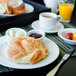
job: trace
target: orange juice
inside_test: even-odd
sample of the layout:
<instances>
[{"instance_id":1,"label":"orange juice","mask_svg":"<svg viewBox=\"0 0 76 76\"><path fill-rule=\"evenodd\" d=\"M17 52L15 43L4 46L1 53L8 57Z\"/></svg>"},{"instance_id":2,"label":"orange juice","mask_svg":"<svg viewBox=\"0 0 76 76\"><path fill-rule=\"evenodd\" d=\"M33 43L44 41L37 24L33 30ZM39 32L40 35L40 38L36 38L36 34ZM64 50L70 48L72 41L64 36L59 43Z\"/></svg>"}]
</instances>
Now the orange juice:
<instances>
[{"instance_id":1,"label":"orange juice","mask_svg":"<svg viewBox=\"0 0 76 76\"><path fill-rule=\"evenodd\" d=\"M62 20L70 20L74 7L74 5L67 3L61 3L59 6L59 13L62 17Z\"/></svg>"}]
</instances>

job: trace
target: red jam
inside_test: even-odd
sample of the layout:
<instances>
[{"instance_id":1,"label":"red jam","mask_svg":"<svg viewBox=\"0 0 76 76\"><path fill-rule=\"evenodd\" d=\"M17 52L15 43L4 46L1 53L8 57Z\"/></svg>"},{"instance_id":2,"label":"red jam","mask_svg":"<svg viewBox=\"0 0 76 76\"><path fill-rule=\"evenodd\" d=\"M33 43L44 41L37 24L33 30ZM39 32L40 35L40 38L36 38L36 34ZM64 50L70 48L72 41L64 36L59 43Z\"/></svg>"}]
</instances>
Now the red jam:
<instances>
[{"instance_id":1,"label":"red jam","mask_svg":"<svg viewBox=\"0 0 76 76\"><path fill-rule=\"evenodd\" d=\"M31 37L35 38L35 39L43 37L41 36L43 35L36 33L31 33L33 34L29 35Z\"/></svg>"}]
</instances>

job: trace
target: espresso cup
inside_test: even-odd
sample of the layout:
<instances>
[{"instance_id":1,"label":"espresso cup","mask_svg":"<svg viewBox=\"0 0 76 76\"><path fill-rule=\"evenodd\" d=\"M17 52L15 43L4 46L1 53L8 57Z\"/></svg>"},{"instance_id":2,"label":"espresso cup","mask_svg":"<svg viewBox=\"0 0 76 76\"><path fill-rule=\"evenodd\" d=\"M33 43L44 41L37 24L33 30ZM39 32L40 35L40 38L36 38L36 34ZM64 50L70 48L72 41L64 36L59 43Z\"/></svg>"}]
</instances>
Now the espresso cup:
<instances>
[{"instance_id":1,"label":"espresso cup","mask_svg":"<svg viewBox=\"0 0 76 76\"><path fill-rule=\"evenodd\" d=\"M56 13L44 12L42 13L40 13L39 16L39 26L44 29L49 30L54 29L57 25L57 23L63 18L59 15L54 14Z\"/></svg>"}]
</instances>

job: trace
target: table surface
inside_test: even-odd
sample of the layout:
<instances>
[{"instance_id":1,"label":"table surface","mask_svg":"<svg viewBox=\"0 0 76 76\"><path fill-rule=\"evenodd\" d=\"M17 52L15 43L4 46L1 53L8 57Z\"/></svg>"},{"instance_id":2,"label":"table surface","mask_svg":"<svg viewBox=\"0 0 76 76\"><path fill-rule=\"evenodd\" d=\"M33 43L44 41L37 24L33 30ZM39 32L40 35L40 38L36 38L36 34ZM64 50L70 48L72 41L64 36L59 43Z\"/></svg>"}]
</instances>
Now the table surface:
<instances>
[{"instance_id":1,"label":"table surface","mask_svg":"<svg viewBox=\"0 0 76 76\"><path fill-rule=\"evenodd\" d=\"M28 76L32 75L33 76L45 76L50 70L56 66L61 59L61 57L65 54L66 50L67 52L69 48L68 47L72 48L71 47L71 46L65 44L63 40L60 39L57 35L58 34L46 34L46 36L52 40L59 46L60 50L60 56L51 64L47 66L41 68L35 69L29 70L31 69L27 70L21 70L13 69L15 70L10 72L5 73L1 73L0 76L8 76L17 74L18 76L23 75L27 75ZM27 28L27 26L23 27L22 28L26 30L27 31L28 31L32 28L31 27L29 24ZM64 23L65 26L66 24L66 27L74 27L72 25ZM4 69L7 69L14 70L10 68L5 68L4 66ZM59 76L61 75L57 75L55 76ZM1 33L4 34L4 32ZM68 74L64 75L67 76L67 75ZM2 67L3 69L3 65ZM75 66L74 68L76 68ZM1 65L0 67L1 68ZM76 73L75 74L76 76ZM70 75L69 74L69 76L70 76Z\"/></svg>"},{"instance_id":2,"label":"table surface","mask_svg":"<svg viewBox=\"0 0 76 76\"><path fill-rule=\"evenodd\" d=\"M26 75L26 76L30 76L31 75L31 76L46 76L46 75L51 69L54 68L58 63L61 58L61 56L63 56L66 53L62 51L62 49L64 50L63 48L64 47L66 51L68 49L64 46L64 43L62 42L63 43L63 47L61 47L62 44L61 43L57 43L56 39L60 39L56 36L56 34L52 34L52 35L49 34L46 35L47 37L54 41L54 42L57 43L60 48L61 53L57 60L55 61L53 63L47 66L41 68L38 68L38 69L32 69L32 70L17 70L17 69L14 70L15 71L7 72L7 73L1 73L0 76L11 76L11 75L17 75L20 76L23 75L24 76ZM76 13L75 10L74 11L71 19L71 22L70 23L74 25L76 27L75 23L76 24L75 19L76 19L76 15L75 14ZM67 76L68 75L68 73L67 73L64 75L64 74L63 75L62 74L60 74L61 71L59 71L59 74L55 76ZM66 25L68 28L69 26L72 27L72 25L66 23L63 24ZM74 75L72 73L71 74L69 74L69 76L72 76L73 75L73 76L76 76L76 73L74 73ZM30 28L30 24L29 27L25 27L26 29L30 30L31 28ZM74 57L74 61L76 57ZM76 67L73 66L74 68L76 68ZM56 41L56 42L55 41ZM1 67L0 67L1 68ZM74 69L75 70L75 69ZM67 70L66 70L67 71ZM72 74L72 75L71 74Z\"/></svg>"}]
</instances>

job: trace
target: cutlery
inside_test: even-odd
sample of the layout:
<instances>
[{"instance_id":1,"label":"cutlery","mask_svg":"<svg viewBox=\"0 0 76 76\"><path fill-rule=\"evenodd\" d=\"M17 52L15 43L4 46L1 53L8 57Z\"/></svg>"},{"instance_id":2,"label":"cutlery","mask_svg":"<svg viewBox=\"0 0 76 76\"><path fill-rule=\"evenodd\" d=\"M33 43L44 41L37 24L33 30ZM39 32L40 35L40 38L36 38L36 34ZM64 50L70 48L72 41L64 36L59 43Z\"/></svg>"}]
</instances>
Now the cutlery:
<instances>
[{"instance_id":1,"label":"cutlery","mask_svg":"<svg viewBox=\"0 0 76 76\"><path fill-rule=\"evenodd\" d=\"M55 75L59 68L61 64L69 58L75 50L75 48L71 48L62 58L59 64L46 75L47 76L55 76Z\"/></svg>"}]
</instances>

